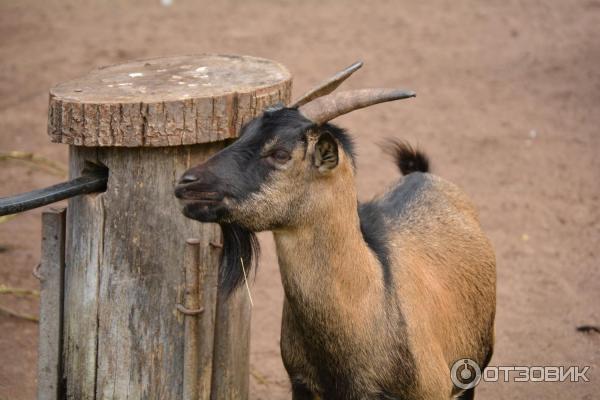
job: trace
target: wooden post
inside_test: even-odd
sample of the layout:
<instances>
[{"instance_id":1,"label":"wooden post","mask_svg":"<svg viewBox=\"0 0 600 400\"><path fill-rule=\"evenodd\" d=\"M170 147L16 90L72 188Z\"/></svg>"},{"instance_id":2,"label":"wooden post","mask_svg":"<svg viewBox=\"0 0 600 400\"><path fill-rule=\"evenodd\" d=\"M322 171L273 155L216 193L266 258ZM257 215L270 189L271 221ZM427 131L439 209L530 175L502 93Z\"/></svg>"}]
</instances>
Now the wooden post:
<instances>
[{"instance_id":1,"label":"wooden post","mask_svg":"<svg viewBox=\"0 0 600 400\"><path fill-rule=\"evenodd\" d=\"M184 387L184 315L176 309L182 300L185 284L183 243L187 237L199 238L199 303L205 310L198 318L198 390L200 399L246 399L248 393L249 303L246 295L239 293L226 302L217 294L217 274L220 249L210 244L221 243L220 231L216 225L200 223L184 218L172 191L176 181L187 168L203 161L238 135L241 126L267 107L278 102L289 102L292 78L284 67L272 61L250 57L205 55L155 59L98 69L82 78L56 86L50 91L49 132L52 141L70 145L70 177L80 176L88 161L109 167L107 192L73 198L68 202L63 347L63 372L65 396L70 399L138 399L143 398L182 399Z\"/></svg>"},{"instance_id":2,"label":"wooden post","mask_svg":"<svg viewBox=\"0 0 600 400\"><path fill-rule=\"evenodd\" d=\"M63 299L63 282L65 255L65 220L66 212L63 208L45 210L42 214L42 239L41 260L39 269L41 290L40 295L39 339L38 358L38 400L57 400L61 398L61 355Z\"/></svg>"}]
</instances>

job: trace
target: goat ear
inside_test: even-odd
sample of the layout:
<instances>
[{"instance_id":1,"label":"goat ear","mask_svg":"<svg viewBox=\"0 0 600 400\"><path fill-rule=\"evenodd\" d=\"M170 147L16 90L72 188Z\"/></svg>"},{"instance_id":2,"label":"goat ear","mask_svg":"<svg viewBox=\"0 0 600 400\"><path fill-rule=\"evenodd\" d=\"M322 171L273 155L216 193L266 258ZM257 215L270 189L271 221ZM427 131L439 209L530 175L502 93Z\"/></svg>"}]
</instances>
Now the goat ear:
<instances>
[{"instance_id":1,"label":"goat ear","mask_svg":"<svg viewBox=\"0 0 600 400\"><path fill-rule=\"evenodd\" d=\"M314 161L314 165L321 173L325 173L331 171L337 166L339 161L338 146L336 141L332 134L328 132L323 132L320 136L315 146Z\"/></svg>"}]
</instances>

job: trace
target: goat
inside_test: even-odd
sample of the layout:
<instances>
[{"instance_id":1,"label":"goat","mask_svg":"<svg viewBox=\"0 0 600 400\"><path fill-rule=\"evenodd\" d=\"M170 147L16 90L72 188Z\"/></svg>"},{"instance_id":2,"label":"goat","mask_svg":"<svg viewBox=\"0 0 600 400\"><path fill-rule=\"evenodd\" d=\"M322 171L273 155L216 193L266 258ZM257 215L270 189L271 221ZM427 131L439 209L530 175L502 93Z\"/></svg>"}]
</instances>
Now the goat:
<instances>
[{"instance_id":1,"label":"goat","mask_svg":"<svg viewBox=\"0 0 600 400\"><path fill-rule=\"evenodd\" d=\"M281 333L281 355L291 381L293 399L408 399L473 398L473 388L464 391L452 384L449 368L456 359L470 358L483 368L489 361L493 351L495 307L495 257L491 245L481 229L475 207L458 187L428 172L428 157L400 141L392 146L403 179L381 197L359 205L355 185L355 158L352 140L348 133L328 121L342 114L377 103L411 97L415 93L388 89L369 89L329 94L360 65L356 64L290 105L271 108L245 125L237 141L183 174L175 190L185 216L199 221L220 223L224 241L220 280L221 290L229 294L244 281L242 267L250 268L259 248L253 232L273 231L285 295Z\"/></svg>"}]
</instances>

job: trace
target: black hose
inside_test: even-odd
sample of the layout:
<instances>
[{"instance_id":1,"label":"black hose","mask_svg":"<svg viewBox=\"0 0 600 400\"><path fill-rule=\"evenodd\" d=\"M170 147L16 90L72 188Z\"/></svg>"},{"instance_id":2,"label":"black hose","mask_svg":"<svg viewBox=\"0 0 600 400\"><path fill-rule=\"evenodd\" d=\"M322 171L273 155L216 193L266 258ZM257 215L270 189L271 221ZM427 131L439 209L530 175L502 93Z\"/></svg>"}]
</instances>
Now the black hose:
<instances>
[{"instance_id":1,"label":"black hose","mask_svg":"<svg viewBox=\"0 0 600 400\"><path fill-rule=\"evenodd\" d=\"M18 213L43 206L79 195L97 192L102 192L106 190L108 178L108 169L105 167L97 167L87 171L84 169L83 176L45 188L13 196L0 198L0 216Z\"/></svg>"}]
</instances>

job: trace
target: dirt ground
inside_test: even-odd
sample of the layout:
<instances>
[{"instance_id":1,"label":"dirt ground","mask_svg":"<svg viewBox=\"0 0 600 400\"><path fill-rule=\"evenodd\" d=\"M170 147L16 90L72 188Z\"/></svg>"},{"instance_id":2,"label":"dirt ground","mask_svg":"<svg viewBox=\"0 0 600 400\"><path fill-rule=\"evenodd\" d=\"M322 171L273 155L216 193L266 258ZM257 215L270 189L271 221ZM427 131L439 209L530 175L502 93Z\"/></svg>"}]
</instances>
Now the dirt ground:
<instances>
[{"instance_id":1,"label":"dirt ground","mask_svg":"<svg viewBox=\"0 0 600 400\"><path fill-rule=\"evenodd\" d=\"M340 118L337 122L354 133L358 143L358 191L363 200L378 194L398 178L394 167L377 146L386 137L400 137L419 144L431 156L434 172L462 186L480 208L482 224L494 243L498 262L497 345L492 365L570 365L591 366L588 383L482 383L478 390L481 398L494 399L568 398L593 399L600 393L600 335L578 333L576 325L600 325L600 86L600 1L433 1L225 1L197 2L177 0L168 8L158 2L4 0L0 2L0 151L31 151L66 165L67 146L50 143L46 133L48 90L54 84L81 75L96 66L149 57L210 52L248 54L279 60L293 72L296 95L356 58L364 60L366 65L345 87L396 86L413 89L419 94L415 100L375 107ZM288 399L291 395L279 353L279 329L283 294L270 234L260 234L264 250L261 266L252 289L254 299L251 360L251 399ZM34 399L37 338L37 325L0 313L0 400ZM37 289L38 283L31 273L40 256L40 210L33 210L0 225L0 285ZM21 162L0 161L0 197L58 182L61 178ZM25 313L37 314L37 299L0 295L0 305Z\"/></svg>"}]
</instances>

